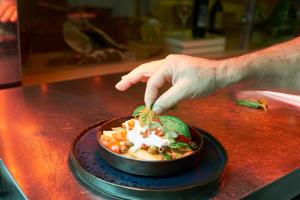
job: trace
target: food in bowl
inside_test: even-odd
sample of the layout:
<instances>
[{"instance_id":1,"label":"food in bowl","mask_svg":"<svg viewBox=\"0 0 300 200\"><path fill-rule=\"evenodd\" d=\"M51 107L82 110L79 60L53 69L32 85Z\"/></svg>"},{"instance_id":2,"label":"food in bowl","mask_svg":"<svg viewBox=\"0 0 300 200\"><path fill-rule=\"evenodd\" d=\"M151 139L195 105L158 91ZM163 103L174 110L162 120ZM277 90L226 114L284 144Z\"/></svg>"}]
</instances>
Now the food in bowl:
<instances>
[{"instance_id":1,"label":"food in bowl","mask_svg":"<svg viewBox=\"0 0 300 200\"><path fill-rule=\"evenodd\" d=\"M114 127L109 130L103 130L99 140L102 145L110 151L125 157L141 160L154 161L169 160L173 160L187 156L193 153L198 147L197 143L193 141L190 133L189 128L186 124L176 117L163 115L164 116L159 116L149 109L144 106L138 106L133 113L133 117L125 121L118 127Z\"/></svg>"}]
</instances>

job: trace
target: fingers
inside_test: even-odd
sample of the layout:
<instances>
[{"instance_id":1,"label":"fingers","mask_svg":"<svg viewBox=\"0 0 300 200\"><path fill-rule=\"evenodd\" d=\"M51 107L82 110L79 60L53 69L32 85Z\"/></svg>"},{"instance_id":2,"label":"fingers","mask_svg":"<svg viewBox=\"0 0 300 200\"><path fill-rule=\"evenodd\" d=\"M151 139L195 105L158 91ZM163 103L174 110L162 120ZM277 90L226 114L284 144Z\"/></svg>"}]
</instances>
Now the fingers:
<instances>
[{"instance_id":1,"label":"fingers","mask_svg":"<svg viewBox=\"0 0 300 200\"><path fill-rule=\"evenodd\" d=\"M136 68L128 74L122 77L122 80L115 85L116 89L123 91L127 90L127 89L138 82L146 82L156 69L158 68L159 64L162 61L158 60L160 61L155 61L141 65L140 66Z\"/></svg>"},{"instance_id":2,"label":"fingers","mask_svg":"<svg viewBox=\"0 0 300 200\"><path fill-rule=\"evenodd\" d=\"M160 114L169 109L173 107L180 101L186 98L188 94L187 93L186 91L188 87L187 85L187 81L179 81L169 89L156 100L154 105L153 107L153 111L158 114Z\"/></svg>"},{"instance_id":3,"label":"fingers","mask_svg":"<svg viewBox=\"0 0 300 200\"><path fill-rule=\"evenodd\" d=\"M143 71L138 72L140 73L135 73L135 75L134 76L130 74L127 75L122 77L122 80L117 83L115 87L117 87L115 88L121 91L125 91L126 90L134 84L135 84L140 81L143 81L148 78L146 77L145 76Z\"/></svg>"},{"instance_id":4,"label":"fingers","mask_svg":"<svg viewBox=\"0 0 300 200\"><path fill-rule=\"evenodd\" d=\"M15 11L11 17L10 20L12 22L16 22L17 20L17 11Z\"/></svg>"},{"instance_id":5,"label":"fingers","mask_svg":"<svg viewBox=\"0 0 300 200\"><path fill-rule=\"evenodd\" d=\"M14 14L15 11L16 13L16 7L12 6L10 6L6 11L2 17L1 18L1 22L5 23L9 21L10 19Z\"/></svg>"},{"instance_id":6,"label":"fingers","mask_svg":"<svg viewBox=\"0 0 300 200\"><path fill-rule=\"evenodd\" d=\"M147 83L144 100L147 107L150 108L157 98L159 93L159 88L161 88L164 84L164 83L170 79L171 75L170 69L166 66L164 66L162 65L160 69L155 72L149 79Z\"/></svg>"},{"instance_id":7,"label":"fingers","mask_svg":"<svg viewBox=\"0 0 300 200\"><path fill-rule=\"evenodd\" d=\"M5 23L9 21L14 22L17 20L17 12L16 3L11 3L13 2L8 3L4 2L1 2L0 7L0 21L3 23Z\"/></svg>"},{"instance_id":8,"label":"fingers","mask_svg":"<svg viewBox=\"0 0 300 200\"><path fill-rule=\"evenodd\" d=\"M6 12L7 8L8 10L9 5L7 4L1 4L0 2L0 20Z\"/></svg>"}]
</instances>

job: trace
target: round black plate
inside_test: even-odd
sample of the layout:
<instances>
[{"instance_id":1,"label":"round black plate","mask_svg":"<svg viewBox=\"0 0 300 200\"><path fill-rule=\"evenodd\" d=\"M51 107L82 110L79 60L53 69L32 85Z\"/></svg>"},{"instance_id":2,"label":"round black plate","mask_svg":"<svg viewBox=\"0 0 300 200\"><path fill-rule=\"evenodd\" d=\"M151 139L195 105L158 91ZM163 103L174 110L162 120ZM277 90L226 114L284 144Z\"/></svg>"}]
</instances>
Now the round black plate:
<instances>
[{"instance_id":1,"label":"round black plate","mask_svg":"<svg viewBox=\"0 0 300 200\"><path fill-rule=\"evenodd\" d=\"M204 197L204 198L215 194L220 188L225 169L227 162L227 153L221 144L212 136L208 133L199 129L203 135L204 141L203 147L201 151L201 160L197 166L186 172L178 175L158 177L147 177L129 174L118 170L112 167L103 160L98 153L98 146L96 135L99 126L106 121L102 121L93 125L81 133L74 141L70 155L70 163L73 171L80 180L97 191L107 193L118 198L129 199L187 199Z\"/></svg>"}]
</instances>

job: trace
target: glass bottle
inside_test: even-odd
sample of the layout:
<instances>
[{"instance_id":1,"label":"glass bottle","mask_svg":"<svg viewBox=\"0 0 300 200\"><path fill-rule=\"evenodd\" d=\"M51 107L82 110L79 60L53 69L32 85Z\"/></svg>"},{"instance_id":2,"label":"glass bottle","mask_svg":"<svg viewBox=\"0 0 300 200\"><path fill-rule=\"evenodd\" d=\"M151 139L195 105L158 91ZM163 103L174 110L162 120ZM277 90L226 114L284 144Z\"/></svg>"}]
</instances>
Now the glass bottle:
<instances>
[{"instance_id":1,"label":"glass bottle","mask_svg":"<svg viewBox=\"0 0 300 200\"><path fill-rule=\"evenodd\" d=\"M195 38L199 38L204 37L207 29L208 19L208 0L196 0L194 1L193 20L193 37Z\"/></svg>"},{"instance_id":2,"label":"glass bottle","mask_svg":"<svg viewBox=\"0 0 300 200\"><path fill-rule=\"evenodd\" d=\"M223 6L221 0L215 0L215 1L211 8L209 16L209 32L212 33L218 34L222 34L223 24Z\"/></svg>"}]
</instances>

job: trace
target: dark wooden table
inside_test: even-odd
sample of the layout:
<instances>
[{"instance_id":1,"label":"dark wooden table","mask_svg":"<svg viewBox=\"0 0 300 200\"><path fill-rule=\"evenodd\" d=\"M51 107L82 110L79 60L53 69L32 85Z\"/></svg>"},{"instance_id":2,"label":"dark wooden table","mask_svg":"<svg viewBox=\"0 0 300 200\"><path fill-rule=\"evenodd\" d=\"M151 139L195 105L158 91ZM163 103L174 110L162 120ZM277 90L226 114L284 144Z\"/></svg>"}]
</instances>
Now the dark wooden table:
<instances>
[{"instance_id":1,"label":"dark wooden table","mask_svg":"<svg viewBox=\"0 0 300 200\"><path fill-rule=\"evenodd\" d=\"M72 142L80 132L91 124L97 121L130 114L134 107L143 103L144 85L139 83L127 92L120 92L113 88L121 74L112 75L30 87L0 90L0 156L22 189L29 199L105 199L105 197L98 196L85 188L75 179L69 168L68 157ZM235 100L238 93L235 87L221 91L216 94L206 98L186 101L181 103L178 110L171 113L190 124L201 128L213 134L225 147L229 156L229 161L222 189L213 199L238 199L261 190L267 185L277 180L283 180L285 176L292 172L296 173L300 165L300 111L295 108L276 101L270 101L268 112L241 107L235 105ZM294 189L287 195L295 195L295 189L300 191L300 183L299 178L297 186L291 182L279 187L282 190ZM274 190L271 194L277 194Z\"/></svg>"}]
</instances>

